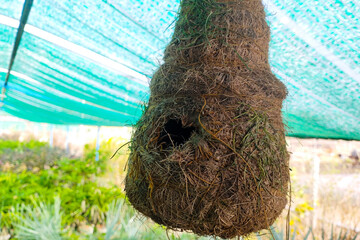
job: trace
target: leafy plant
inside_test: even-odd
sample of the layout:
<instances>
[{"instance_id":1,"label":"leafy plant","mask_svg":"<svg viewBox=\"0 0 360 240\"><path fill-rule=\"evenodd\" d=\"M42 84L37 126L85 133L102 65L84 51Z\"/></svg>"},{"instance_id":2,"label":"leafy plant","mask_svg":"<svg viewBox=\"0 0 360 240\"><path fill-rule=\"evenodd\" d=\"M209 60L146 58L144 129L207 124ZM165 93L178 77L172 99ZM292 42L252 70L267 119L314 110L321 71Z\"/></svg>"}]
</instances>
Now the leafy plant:
<instances>
[{"instance_id":1,"label":"leafy plant","mask_svg":"<svg viewBox=\"0 0 360 240\"><path fill-rule=\"evenodd\" d=\"M101 186L97 181L97 177L103 174L107 161L107 157L101 158L101 161L96 162L95 159L89 156L81 159L69 159L60 154L51 164L45 164L36 171L31 171L26 167L25 169L13 168L6 171L0 171L0 210L3 217L3 224L10 229L13 227L13 219L10 218L14 211L14 206L25 204L29 206L33 206L34 200L44 202L44 204L48 204L52 202L55 196L61 197L61 206L64 214L62 220L63 224L77 228L79 224L84 222L88 224L102 224L105 220L105 213L110 202L119 197L124 197L120 189L110 184L106 187ZM33 154L39 151L39 159L43 153L44 147L40 146L34 148ZM25 152L14 147L14 151ZM10 156L8 161L14 161ZM36 159L38 163L42 164L40 160ZM28 165L32 161L27 161Z\"/></svg>"},{"instance_id":2,"label":"leafy plant","mask_svg":"<svg viewBox=\"0 0 360 240\"><path fill-rule=\"evenodd\" d=\"M41 142L35 140L31 140L27 142L14 141L4 140L0 139L0 171L15 171L20 172L25 170L36 171L52 166L58 161L67 155L64 150L57 148L50 148L47 143Z\"/></svg>"},{"instance_id":3,"label":"leafy plant","mask_svg":"<svg viewBox=\"0 0 360 240\"><path fill-rule=\"evenodd\" d=\"M0 139L0 155L4 149L19 150L26 148L29 149L34 149L44 147L49 145L45 142L41 142L36 140L31 140L26 142L22 142L17 140L8 140Z\"/></svg>"},{"instance_id":4,"label":"leafy plant","mask_svg":"<svg viewBox=\"0 0 360 240\"><path fill-rule=\"evenodd\" d=\"M305 240L315 239L328 240L356 240L358 236L358 234L351 236L348 232L344 232L342 229L338 234L334 232L333 226L332 225L330 235L328 235L323 227L321 230L321 234L320 238L315 237L315 233L311 227L309 227L305 235L302 239ZM256 236L258 240L266 239L271 240L288 240L286 239L293 240L300 239L300 236L297 236L297 232L294 228L292 232L287 238L282 228L279 232L273 225L270 229L270 230L272 234L268 234L264 235L258 233Z\"/></svg>"},{"instance_id":5,"label":"leafy plant","mask_svg":"<svg viewBox=\"0 0 360 240\"><path fill-rule=\"evenodd\" d=\"M38 205L35 201L34 206L26 205L22 204L19 210L14 216L17 220L15 224L14 224L16 236L18 239L31 240L46 240L50 239L55 240L60 240L62 239L61 235L63 231L61 217L62 219L62 214L60 210L60 199L56 197L53 205L47 205L41 202Z\"/></svg>"},{"instance_id":6,"label":"leafy plant","mask_svg":"<svg viewBox=\"0 0 360 240\"><path fill-rule=\"evenodd\" d=\"M14 167L6 171L0 171L0 212L1 220L0 227L5 227L12 237L20 239L107 239L185 239L207 239L199 238L192 234L184 233L166 232L164 228L147 220L140 220L133 208L129 206L122 191L110 181L106 186L98 181L108 167L108 162L118 146L114 138L102 144L100 151L100 160L95 162L95 145L86 145L84 152L84 157L80 159L70 159L61 154L51 164L45 163L35 158L42 167L35 171L29 167L23 169L14 163L14 159L9 158L8 162L12 163ZM3 151L22 153L28 150L13 142L5 146L14 146ZM94 229L94 233L90 235L84 235L78 230L84 225ZM37 145L34 141L32 152L41 154L46 147ZM105 225L106 233L99 230ZM30 166L31 161L26 162ZM125 154L126 150L121 150Z\"/></svg>"},{"instance_id":7,"label":"leafy plant","mask_svg":"<svg viewBox=\"0 0 360 240\"><path fill-rule=\"evenodd\" d=\"M47 146L43 146L41 147L35 148L9 149L3 149L0 155L0 166L3 171L9 170L14 171L18 171L16 172L27 170L36 172L37 171L54 165L56 162L61 160L65 155L64 151L60 149L55 148L51 148Z\"/></svg>"},{"instance_id":8,"label":"leafy plant","mask_svg":"<svg viewBox=\"0 0 360 240\"><path fill-rule=\"evenodd\" d=\"M118 201L114 201L110 204L109 209L107 212L106 225L106 231L105 240L110 240L116 233L121 227L121 218L123 206L124 201L122 201L116 200Z\"/></svg>"}]
</instances>

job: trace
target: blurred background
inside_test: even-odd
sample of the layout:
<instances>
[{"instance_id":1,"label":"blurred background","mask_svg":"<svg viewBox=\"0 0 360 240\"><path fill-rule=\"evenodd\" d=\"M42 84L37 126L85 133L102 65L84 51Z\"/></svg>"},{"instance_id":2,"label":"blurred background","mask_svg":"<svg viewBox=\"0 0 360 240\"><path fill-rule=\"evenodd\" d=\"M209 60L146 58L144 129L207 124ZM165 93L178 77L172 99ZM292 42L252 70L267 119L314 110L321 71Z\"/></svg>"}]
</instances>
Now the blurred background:
<instances>
[{"instance_id":1,"label":"blurred background","mask_svg":"<svg viewBox=\"0 0 360 240\"><path fill-rule=\"evenodd\" d=\"M160 0L64 0L60 1L40 0L0 0L0 240L15 239L213 239L165 229L138 214L128 203L123 192L132 127L138 120L149 97L149 82L153 73L161 64L164 49L171 39L180 1ZM269 60L273 72L288 88L288 96L283 106L283 116L287 131L288 150L291 154L291 204L270 230L250 235L247 239L356 239L360 229L360 0L323 0L309 1L287 0L263 0L271 33ZM288 236L285 230L290 226Z\"/></svg>"},{"instance_id":2,"label":"blurred background","mask_svg":"<svg viewBox=\"0 0 360 240\"><path fill-rule=\"evenodd\" d=\"M172 239L203 239L192 234L169 231L136 213L128 204L123 193L126 164L129 152L128 145L132 131L132 127L101 127L81 125L58 125L31 122L2 113L0 117L0 192L2 220L2 233L0 239L7 239L11 236L20 236L20 239L30 239L29 236L43 232L45 238L49 236L48 222L58 222L51 234L62 238L79 239L104 239L107 231L115 239L167 239L168 235ZM288 149L291 154L290 162L292 189L290 214L291 239L353 239L360 231L360 182L359 141L320 139L306 139L287 137ZM287 210L283 214L272 228L276 239L286 239ZM44 215L36 219L23 213L25 207L30 207L32 212L40 210ZM271 235L265 231L258 235L250 236L249 239L270 239ZM61 199L61 208L57 210L54 207L56 196ZM61 219L56 219L56 210L63 215ZM109 221L113 221L113 230L109 229ZM38 202L46 204L42 209ZM99 157L96 162L98 151Z\"/></svg>"}]
</instances>

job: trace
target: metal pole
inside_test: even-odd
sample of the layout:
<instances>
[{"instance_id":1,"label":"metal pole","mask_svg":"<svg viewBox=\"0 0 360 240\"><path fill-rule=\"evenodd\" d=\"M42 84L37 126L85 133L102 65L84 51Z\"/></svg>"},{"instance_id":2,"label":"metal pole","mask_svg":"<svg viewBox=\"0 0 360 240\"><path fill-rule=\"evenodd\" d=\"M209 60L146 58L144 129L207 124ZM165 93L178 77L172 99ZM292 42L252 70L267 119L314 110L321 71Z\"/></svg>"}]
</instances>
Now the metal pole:
<instances>
[{"instance_id":1,"label":"metal pole","mask_svg":"<svg viewBox=\"0 0 360 240\"><path fill-rule=\"evenodd\" d=\"M50 127L50 131L49 144L52 149L53 146L53 133L54 127L51 123Z\"/></svg>"},{"instance_id":2,"label":"metal pole","mask_svg":"<svg viewBox=\"0 0 360 240\"><path fill-rule=\"evenodd\" d=\"M69 131L70 133L69 125L67 125L66 130L66 142L65 143L66 153L69 154Z\"/></svg>"},{"instance_id":3,"label":"metal pole","mask_svg":"<svg viewBox=\"0 0 360 240\"><path fill-rule=\"evenodd\" d=\"M40 138L38 136L39 134L38 123L33 123L33 133L36 139Z\"/></svg>"},{"instance_id":4,"label":"metal pole","mask_svg":"<svg viewBox=\"0 0 360 240\"><path fill-rule=\"evenodd\" d=\"M30 12L33 2L33 0L25 0L23 7L19 25L16 36L14 46L12 50L12 51L8 68L3 87L1 91L1 102L3 103L5 96L6 89L7 87L10 76L11 70L13 66L17 52L18 49L21 41L24 30L24 28L27 22Z\"/></svg>"},{"instance_id":5,"label":"metal pole","mask_svg":"<svg viewBox=\"0 0 360 240\"><path fill-rule=\"evenodd\" d=\"M315 148L313 160L313 200L312 198L313 203L312 203L314 210L313 209L312 224L312 228L316 228L317 227L317 223L318 213L317 215L318 208L317 210L318 204L319 182L320 182L320 159L318 155L318 151L319 145L317 138Z\"/></svg>"},{"instance_id":6,"label":"metal pole","mask_svg":"<svg viewBox=\"0 0 360 240\"><path fill-rule=\"evenodd\" d=\"M100 130L101 126L98 126L97 132L96 145L96 155L95 160L98 161L99 161L99 156L100 140Z\"/></svg>"}]
</instances>

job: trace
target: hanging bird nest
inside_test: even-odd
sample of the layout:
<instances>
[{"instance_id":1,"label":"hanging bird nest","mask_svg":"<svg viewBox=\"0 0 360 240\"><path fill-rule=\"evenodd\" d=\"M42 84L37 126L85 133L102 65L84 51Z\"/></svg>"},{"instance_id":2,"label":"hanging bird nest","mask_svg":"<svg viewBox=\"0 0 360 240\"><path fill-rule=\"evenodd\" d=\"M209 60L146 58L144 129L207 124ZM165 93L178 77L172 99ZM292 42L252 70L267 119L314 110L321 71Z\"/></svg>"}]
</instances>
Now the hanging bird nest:
<instances>
[{"instance_id":1,"label":"hanging bird nest","mask_svg":"<svg viewBox=\"0 0 360 240\"><path fill-rule=\"evenodd\" d=\"M268 60L268 47L270 39L270 31L265 19L264 8L260 0L235 0L231 1L199 0L183 0L171 42L165 50L164 63L154 75L150 84L151 93L148 105L136 126L132 141L125 187L128 198L135 208L158 223L177 230L190 230L199 235L209 235L227 238L246 235L269 227L281 213L287 203L289 176L289 155L287 151L281 113L282 103L287 93L286 88L271 72Z\"/></svg>"}]
</instances>

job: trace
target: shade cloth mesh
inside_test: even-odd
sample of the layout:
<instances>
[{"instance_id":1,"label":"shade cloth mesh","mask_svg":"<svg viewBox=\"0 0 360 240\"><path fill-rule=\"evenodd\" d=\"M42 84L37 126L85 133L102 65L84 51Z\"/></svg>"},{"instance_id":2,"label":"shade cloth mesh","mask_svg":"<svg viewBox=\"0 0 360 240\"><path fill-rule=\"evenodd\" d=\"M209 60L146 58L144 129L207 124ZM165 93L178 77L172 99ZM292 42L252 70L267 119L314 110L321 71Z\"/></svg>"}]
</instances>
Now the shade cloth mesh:
<instances>
[{"instance_id":1,"label":"shade cloth mesh","mask_svg":"<svg viewBox=\"0 0 360 240\"><path fill-rule=\"evenodd\" d=\"M15 116L33 121L60 124L80 124L114 126L132 125L137 122L142 113L143 105L149 98L149 79L162 62L163 52L172 35L180 1L162 0L124 0L120 1L110 0L97 1L75 0L52 1L44 0L34 0L29 19L25 29L1 106L1 109ZM360 140L360 0L335 1L264 0L268 23L271 27L270 60L272 71L287 86L289 93L283 108L284 121L289 136L352 139ZM0 7L0 87L3 86L15 39L24 0L2 0Z\"/></svg>"}]
</instances>

